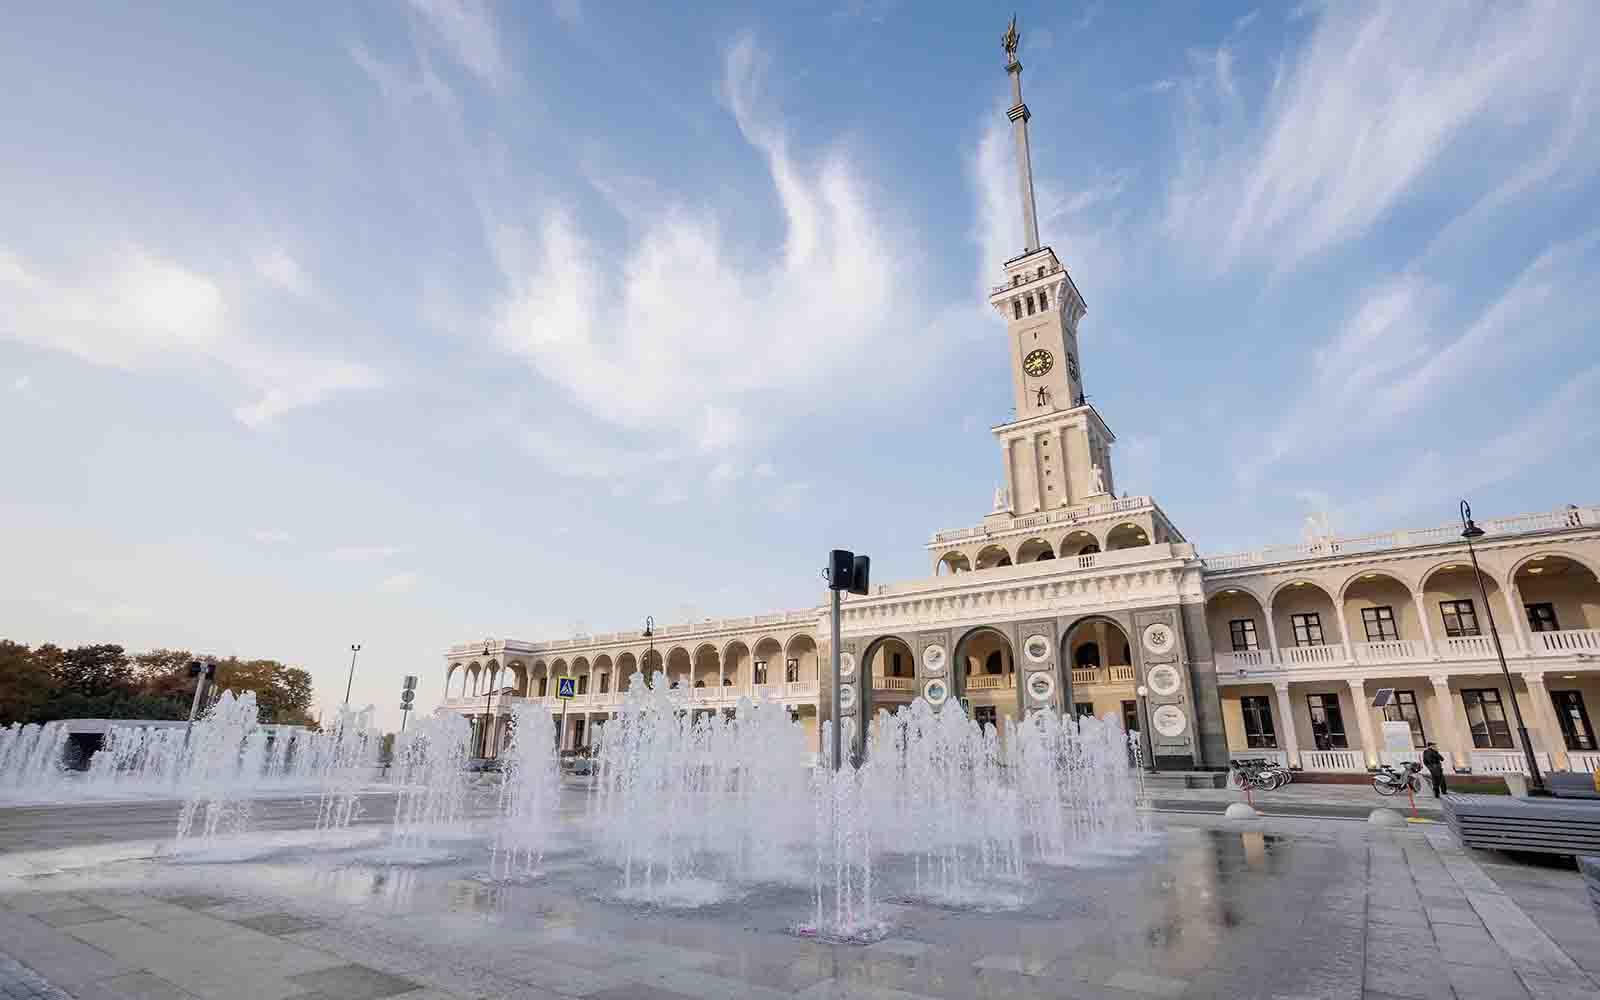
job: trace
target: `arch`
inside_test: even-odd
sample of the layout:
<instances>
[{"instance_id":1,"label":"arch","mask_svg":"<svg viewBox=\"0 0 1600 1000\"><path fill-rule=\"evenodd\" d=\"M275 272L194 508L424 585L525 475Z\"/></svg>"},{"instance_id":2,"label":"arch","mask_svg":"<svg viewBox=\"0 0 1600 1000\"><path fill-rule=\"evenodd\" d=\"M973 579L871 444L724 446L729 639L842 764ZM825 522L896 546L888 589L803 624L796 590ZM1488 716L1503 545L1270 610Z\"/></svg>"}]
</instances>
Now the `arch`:
<instances>
[{"instance_id":1,"label":"arch","mask_svg":"<svg viewBox=\"0 0 1600 1000\"><path fill-rule=\"evenodd\" d=\"M686 687L692 678L692 658L687 647L679 645L670 647L665 657L665 670L667 675L669 687L675 687L682 683Z\"/></svg>"},{"instance_id":2,"label":"arch","mask_svg":"<svg viewBox=\"0 0 1600 1000\"><path fill-rule=\"evenodd\" d=\"M1416 585L1404 575L1391 569L1362 568L1356 570L1343 580L1336 592L1336 601L1345 602L1352 587L1362 583L1370 584L1376 579L1387 579L1399 585L1411 593L1415 591Z\"/></svg>"},{"instance_id":3,"label":"arch","mask_svg":"<svg viewBox=\"0 0 1600 1000\"><path fill-rule=\"evenodd\" d=\"M1105 551L1112 551L1143 546L1150 544L1149 537L1144 528L1135 522L1130 521L1118 524L1107 533Z\"/></svg>"},{"instance_id":4,"label":"arch","mask_svg":"<svg viewBox=\"0 0 1600 1000\"><path fill-rule=\"evenodd\" d=\"M875 638L864 649L858 665L864 676L871 676L875 687L882 686L875 682L885 677L914 678L916 673L914 654L909 643L894 634ZM894 672L895 662L892 657L899 653L899 673Z\"/></svg>"},{"instance_id":5,"label":"arch","mask_svg":"<svg viewBox=\"0 0 1600 1000\"><path fill-rule=\"evenodd\" d=\"M572 662L571 670L573 675L587 674L590 669L590 661L586 656L578 655Z\"/></svg>"},{"instance_id":6,"label":"arch","mask_svg":"<svg viewBox=\"0 0 1600 1000\"><path fill-rule=\"evenodd\" d=\"M1341 626L1341 611L1332 594L1318 581L1303 577L1285 581L1273 589L1270 596L1271 612L1274 629L1280 648L1332 645L1347 641L1350 637L1344 635ZM1313 616L1303 618L1304 627L1297 625L1297 616Z\"/></svg>"},{"instance_id":7,"label":"arch","mask_svg":"<svg viewBox=\"0 0 1600 1000\"><path fill-rule=\"evenodd\" d=\"M1252 587L1228 585L1206 594L1205 611L1214 655L1229 656L1236 654L1250 654L1270 649L1271 644L1266 615L1267 602ZM1240 623L1235 634L1234 622Z\"/></svg>"},{"instance_id":8,"label":"arch","mask_svg":"<svg viewBox=\"0 0 1600 1000\"><path fill-rule=\"evenodd\" d=\"M616 659L617 669L617 680L616 689L620 692L625 691L639 673L640 664L638 659L633 652L625 651L618 655Z\"/></svg>"},{"instance_id":9,"label":"arch","mask_svg":"<svg viewBox=\"0 0 1600 1000\"><path fill-rule=\"evenodd\" d=\"M782 672L783 646L774 637L766 636L757 642L752 652L752 683L759 685L782 679Z\"/></svg>"},{"instance_id":10,"label":"arch","mask_svg":"<svg viewBox=\"0 0 1600 1000\"><path fill-rule=\"evenodd\" d=\"M1122 623L1107 615L1090 614L1076 620L1062 633L1060 644L1061 662L1071 664L1074 669L1092 669L1103 672L1106 668L1131 667L1131 645L1128 632ZM1111 676L1108 672L1093 678L1094 683L1108 682ZM1083 651L1085 646L1094 646L1092 654ZM1085 662L1080 666L1080 658Z\"/></svg>"},{"instance_id":11,"label":"arch","mask_svg":"<svg viewBox=\"0 0 1600 1000\"><path fill-rule=\"evenodd\" d=\"M527 666L522 660L513 660L507 666L515 695L519 697L527 697L529 675Z\"/></svg>"},{"instance_id":12,"label":"arch","mask_svg":"<svg viewBox=\"0 0 1600 1000\"><path fill-rule=\"evenodd\" d=\"M1294 577L1285 580L1272 588L1267 597L1266 604L1277 605L1285 593L1292 588L1297 591L1303 591L1309 587L1319 591L1332 602L1333 596L1322 583L1309 577Z\"/></svg>"},{"instance_id":13,"label":"arch","mask_svg":"<svg viewBox=\"0 0 1600 1000\"><path fill-rule=\"evenodd\" d=\"M818 680L817 645L813 637L807 633L797 633L788 640L785 647L785 659L783 679L787 682Z\"/></svg>"},{"instance_id":14,"label":"arch","mask_svg":"<svg viewBox=\"0 0 1600 1000\"><path fill-rule=\"evenodd\" d=\"M1588 561L1562 550L1531 553L1512 566L1510 578L1516 600L1525 616L1527 632L1545 632L1600 628L1600 576ZM1546 641L1535 639L1536 644Z\"/></svg>"},{"instance_id":15,"label":"arch","mask_svg":"<svg viewBox=\"0 0 1600 1000\"><path fill-rule=\"evenodd\" d=\"M1002 630L993 626L981 625L970 629L957 641L949 670L952 694L959 696L967 693L973 677L986 676L985 667L994 652L1001 652L1000 676L1010 679L1009 687L1014 684L1016 664L1011 641Z\"/></svg>"},{"instance_id":16,"label":"arch","mask_svg":"<svg viewBox=\"0 0 1600 1000\"><path fill-rule=\"evenodd\" d=\"M695 687L720 686L722 664L716 646L707 641L697 646L693 655L692 675Z\"/></svg>"},{"instance_id":17,"label":"arch","mask_svg":"<svg viewBox=\"0 0 1600 1000\"><path fill-rule=\"evenodd\" d=\"M1370 569L1352 574L1339 586L1337 600L1350 634L1347 638L1353 643L1367 643L1422 640L1424 634L1421 622L1421 612L1410 583L1400 574L1384 569Z\"/></svg>"},{"instance_id":18,"label":"arch","mask_svg":"<svg viewBox=\"0 0 1600 1000\"><path fill-rule=\"evenodd\" d=\"M959 551L950 551L941 556L936 566L936 575L952 575L965 572L970 572L972 568L971 562L965 554Z\"/></svg>"},{"instance_id":19,"label":"arch","mask_svg":"<svg viewBox=\"0 0 1600 1000\"><path fill-rule=\"evenodd\" d=\"M721 653L724 680L735 686L747 686L751 679L751 660L750 647L743 640L733 639L726 644Z\"/></svg>"},{"instance_id":20,"label":"arch","mask_svg":"<svg viewBox=\"0 0 1600 1000\"><path fill-rule=\"evenodd\" d=\"M1565 549L1542 549L1524 556L1512 565L1507 578L1514 579L1525 570L1538 563L1556 559L1564 559L1588 571L1591 576L1600 582L1600 568L1585 555Z\"/></svg>"},{"instance_id":21,"label":"arch","mask_svg":"<svg viewBox=\"0 0 1600 1000\"><path fill-rule=\"evenodd\" d=\"M1463 557L1436 562L1418 576L1416 590L1425 591L1438 575L1445 573L1465 573L1471 575L1473 571L1470 557ZM1483 567L1483 576L1486 584L1500 584L1499 579L1491 567Z\"/></svg>"},{"instance_id":22,"label":"arch","mask_svg":"<svg viewBox=\"0 0 1600 1000\"><path fill-rule=\"evenodd\" d=\"M1039 561L1054 560L1055 552L1049 541L1041 537L1033 537L1022 543L1017 552L1017 564L1025 564Z\"/></svg>"},{"instance_id":23,"label":"arch","mask_svg":"<svg viewBox=\"0 0 1600 1000\"><path fill-rule=\"evenodd\" d=\"M1063 537L1056 550L1061 558L1096 553L1103 549L1099 538L1094 532L1080 528L1070 532Z\"/></svg>"},{"instance_id":24,"label":"arch","mask_svg":"<svg viewBox=\"0 0 1600 1000\"><path fill-rule=\"evenodd\" d=\"M550 672L551 676L571 676L571 669L569 663L563 658L558 658L550 663Z\"/></svg>"},{"instance_id":25,"label":"arch","mask_svg":"<svg viewBox=\"0 0 1600 1000\"><path fill-rule=\"evenodd\" d=\"M594 689L597 693L608 693L619 690L616 685L617 677L615 666L609 654L601 653L595 659L591 669L595 676Z\"/></svg>"},{"instance_id":26,"label":"arch","mask_svg":"<svg viewBox=\"0 0 1600 1000\"><path fill-rule=\"evenodd\" d=\"M452 663L447 666L447 671L444 688L446 700L452 697L451 689L452 685L458 683L456 676L462 665L459 663Z\"/></svg>"},{"instance_id":27,"label":"arch","mask_svg":"<svg viewBox=\"0 0 1600 1000\"><path fill-rule=\"evenodd\" d=\"M1003 545L995 544L990 544L983 547L978 553L974 566L979 570L1013 565L1013 559L1010 552Z\"/></svg>"},{"instance_id":28,"label":"arch","mask_svg":"<svg viewBox=\"0 0 1600 1000\"><path fill-rule=\"evenodd\" d=\"M464 681L463 690L463 697L472 697L477 696L481 671L481 665L476 661L472 661L467 668L467 675Z\"/></svg>"}]
</instances>

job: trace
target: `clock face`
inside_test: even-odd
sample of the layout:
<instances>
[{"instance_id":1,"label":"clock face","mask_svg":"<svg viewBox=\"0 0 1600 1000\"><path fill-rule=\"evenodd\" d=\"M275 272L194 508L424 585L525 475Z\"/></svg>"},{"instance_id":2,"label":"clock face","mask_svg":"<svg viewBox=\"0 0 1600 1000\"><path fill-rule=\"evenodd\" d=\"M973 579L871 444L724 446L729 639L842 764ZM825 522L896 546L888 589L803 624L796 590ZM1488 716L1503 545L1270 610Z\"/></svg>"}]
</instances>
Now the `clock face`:
<instances>
[{"instance_id":1,"label":"clock face","mask_svg":"<svg viewBox=\"0 0 1600 1000\"><path fill-rule=\"evenodd\" d=\"M1023 362L1024 372L1033 377L1041 377L1046 374L1052 369L1054 362L1053 356L1048 350L1036 349L1026 355Z\"/></svg>"}]
</instances>

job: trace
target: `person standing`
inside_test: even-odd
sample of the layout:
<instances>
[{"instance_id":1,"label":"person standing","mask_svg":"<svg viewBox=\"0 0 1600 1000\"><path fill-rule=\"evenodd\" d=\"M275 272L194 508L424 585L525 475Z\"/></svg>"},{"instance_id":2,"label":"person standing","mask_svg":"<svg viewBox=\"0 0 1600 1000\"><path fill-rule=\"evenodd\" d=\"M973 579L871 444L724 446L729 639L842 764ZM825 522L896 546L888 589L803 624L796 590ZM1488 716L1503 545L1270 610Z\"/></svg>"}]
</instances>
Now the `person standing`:
<instances>
[{"instance_id":1,"label":"person standing","mask_svg":"<svg viewBox=\"0 0 1600 1000\"><path fill-rule=\"evenodd\" d=\"M1428 742L1422 756L1422 762L1428 773L1433 786L1435 797L1439 798L1447 789L1443 769L1443 759L1434 742Z\"/></svg>"}]
</instances>

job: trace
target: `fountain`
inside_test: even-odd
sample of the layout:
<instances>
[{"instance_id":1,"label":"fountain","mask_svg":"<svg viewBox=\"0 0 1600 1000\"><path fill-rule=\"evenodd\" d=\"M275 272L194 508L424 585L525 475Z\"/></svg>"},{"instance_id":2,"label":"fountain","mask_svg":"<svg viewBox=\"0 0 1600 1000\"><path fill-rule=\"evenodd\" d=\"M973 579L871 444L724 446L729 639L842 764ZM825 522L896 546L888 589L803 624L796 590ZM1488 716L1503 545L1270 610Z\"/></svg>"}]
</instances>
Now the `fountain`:
<instances>
[{"instance_id":1,"label":"fountain","mask_svg":"<svg viewBox=\"0 0 1600 1000\"><path fill-rule=\"evenodd\" d=\"M553 827L560 788L559 766L555 753L556 727L550 712L542 706L516 705L512 712L512 738L501 757L504 769L499 794L500 819L491 849L491 878L502 879L537 875Z\"/></svg>"},{"instance_id":2,"label":"fountain","mask_svg":"<svg viewBox=\"0 0 1600 1000\"><path fill-rule=\"evenodd\" d=\"M0 731L0 796L25 798L45 793L57 786L63 777L62 756L69 734L64 723L52 722L43 724L14 724Z\"/></svg>"},{"instance_id":3,"label":"fountain","mask_svg":"<svg viewBox=\"0 0 1600 1000\"><path fill-rule=\"evenodd\" d=\"M397 798L388 857L392 860L427 860L439 855L434 841L457 832L465 822L468 787L465 772L472 724L462 715L439 708L431 717L417 719L396 741L394 753Z\"/></svg>"},{"instance_id":4,"label":"fountain","mask_svg":"<svg viewBox=\"0 0 1600 1000\"><path fill-rule=\"evenodd\" d=\"M361 814L361 792L377 769L382 740L381 732L372 726L373 705L360 710L342 708L333 730L324 739L308 741L317 749L305 755L311 765L319 769L320 786L317 830L325 832L347 831ZM276 766L269 762L264 772L269 778L280 777L286 767L281 757L288 757L289 747L285 749Z\"/></svg>"},{"instance_id":5,"label":"fountain","mask_svg":"<svg viewBox=\"0 0 1600 1000\"><path fill-rule=\"evenodd\" d=\"M251 799L239 780L241 774L259 774L266 738L258 731L255 693L248 691L237 697L229 690L222 695L192 727L187 757L188 793L179 815L174 850L179 852L195 846L211 846L219 834L238 835L249 831Z\"/></svg>"}]
</instances>

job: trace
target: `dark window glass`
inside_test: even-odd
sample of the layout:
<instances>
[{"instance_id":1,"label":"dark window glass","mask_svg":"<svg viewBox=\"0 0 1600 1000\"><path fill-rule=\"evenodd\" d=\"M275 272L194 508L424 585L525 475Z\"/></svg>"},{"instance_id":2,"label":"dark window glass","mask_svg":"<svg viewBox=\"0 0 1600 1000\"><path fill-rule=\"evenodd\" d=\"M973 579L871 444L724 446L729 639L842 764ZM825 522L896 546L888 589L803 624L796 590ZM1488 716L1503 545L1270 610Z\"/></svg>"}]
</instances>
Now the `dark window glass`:
<instances>
[{"instance_id":1,"label":"dark window glass","mask_svg":"<svg viewBox=\"0 0 1600 1000\"><path fill-rule=\"evenodd\" d=\"M577 694L582 695L587 693L588 689L588 674L578 676L577 685Z\"/></svg>"},{"instance_id":2,"label":"dark window glass","mask_svg":"<svg viewBox=\"0 0 1600 1000\"><path fill-rule=\"evenodd\" d=\"M1447 637L1466 637L1477 636L1481 634L1477 623L1474 605L1471 600L1440 601L1440 609Z\"/></svg>"},{"instance_id":3,"label":"dark window glass","mask_svg":"<svg viewBox=\"0 0 1600 1000\"><path fill-rule=\"evenodd\" d=\"M754 683L759 685L767 683L767 660L756 660L754 664Z\"/></svg>"},{"instance_id":4,"label":"dark window glass","mask_svg":"<svg viewBox=\"0 0 1600 1000\"><path fill-rule=\"evenodd\" d=\"M785 678L787 682L797 682L799 679L799 672L798 659L787 659Z\"/></svg>"},{"instance_id":5,"label":"dark window glass","mask_svg":"<svg viewBox=\"0 0 1600 1000\"><path fill-rule=\"evenodd\" d=\"M1497 689L1466 689L1461 694L1475 749L1510 749L1514 747L1503 704Z\"/></svg>"},{"instance_id":6,"label":"dark window glass","mask_svg":"<svg viewBox=\"0 0 1600 1000\"><path fill-rule=\"evenodd\" d=\"M891 655L891 668L889 676L896 677L902 676L902 653L896 652Z\"/></svg>"},{"instance_id":7,"label":"dark window glass","mask_svg":"<svg viewBox=\"0 0 1600 1000\"><path fill-rule=\"evenodd\" d=\"M1593 751L1596 747L1595 736L1581 692L1574 690L1551 691L1552 699L1567 748L1573 751Z\"/></svg>"},{"instance_id":8,"label":"dark window glass","mask_svg":"<svg viewBox=\"0 0 1600 1000\"><path fill-rule=\"evenodd\" d=\"M1097 643L1087 642L1079 646L1074 657L1074 665L1078 668L1095 668L1101 665L1100 655Z\"/></svg>"},{"instance_id":9,"label":"dark window glass","mask_svg":"<svg viewBox=\"0 0 1600 1000\"><path fill-rule=\"evenodd\" d=\"M973 711L973 720L979 723L992 726L997 725L997 711L995 706L978 706Z\"/></svg>"},{"instance_id":10,"label":"dark window glass","mask_svg":"<svg viewBox=\"0 0 1600 1000\"><path fill-rule=\"evenodd\" d=\"M585 746L584 736L585 730L585 720L581 718L573 719L573 744L574 748Z\"/></svg>"},{"instance_id":11,"label":"dark window glass","mask_svg":"<svg viewBox=\"0 0 1600 1000\"><path fill-rule=\"evenodd\" d=\"M1399 638L1392 607L1388 606L1363 608L1361 614L1368 642L1373 642L1395 640Z\"/></svg>"},{"instance_id":12,"label":"dark window glass","mask_svg":"<svg viewBox=\"0 0 1600 1000\"><path fill-rule=\"evenodd\" d=\"M1277 743L1272 714L1270 699L1264 696L1242 696L1241 702L1247 745L1251 748L1277 748Z\"/></svg>"},{"instance_id":13,"label":"dark window glass","mask_svg":"<svg viewBox=\"0 0 1600 1000\"><path fill-rule=\"evenodd\" d=\"M1074 714L1078 717L1092 717L1094 714L1094 707L1092 703L1083 703L1079 702L1074 704Z\"/></svg>"},{"instance_id":14,"label":"dark window glass","mask_svg":"<svg viewBox=\"0 0 1600 1000\"><path fill-rule=\"evenodd\" d=\"M1414 748L1423 748L1426 743L1422 720L1414 692L1410 690L1396 690L1392 701L1383 708L1385 721L1404 721L1409 724Z\"/></svg>"},{"instance_id":15,"label":"dark window glass","mask_svg":"<svg viewBox=\"0 0 1600 1000\"><path fill-rule=\"evenodd\" d=\"M1139 728L1138 719L1138 704L1136 700L1123 700L1121 706L1124 729L1130 732L1135 731Z\"/></svg>"},{"instance_id":16,"label":"dark window glass","mask_svg":"<svg viewBox=\"0 0 1600 1000\"><path fill-rule=\"evenodd\" d=\"M1014 318L1018 319L1022 318L1022 303L1020 298L1013 300L1014 310Z\"/></svg>"},{"instance_id":17,"label":"dark window glass","mask_svg":"<svg viewBox=\"0 0 1600 1000\"><path fill-rule=\"evenodd\" d=\"M1348 743L1343 724L1341 708L1336 694L1311 694L1307 697L1315 747L1320 750L1348 749Z\"/></svg>"},{"instance_id":18,"label":"dark window glass","mask_svg":"<svg viewBox=\"0 0 1600 1000\"><path fill-rule=\"evenodd\" d=\"M1319 646L1324 644L1324 640L1319 613L1291 614L1291 620L1296 646Z\"/></svg>"},{"instance_id":19,"label":"dark window glass","mask_svg":"<svg viewBox=\"0 0 1600 1000\"><path fill-rule=\"evenodd\" d=\"M999 649L990 653L986 659L985 664L985 674L998 675L1003 673L1003 655Z\"/></svg>"},{"instance_id":20,"label":"dark window glass","mask_svg":"<svg viewBox=\"0 0 1600 1000\"><path fill-rule=\"evenodd\" d=\"M1040 310L1044 311L1048 309L1048 291L1041 289L1039 293L1039 302Z\"/></svg>"},{"instance_id":21,"label":"dark window glass","mask_svg":"<svg viewBox=\"0 0 1600 1000\"><path fill-rule=\"evenodd\" d=\"M603 694L609 692L609 673L603 673L599 675L599 692Z\"/></svg>"},{"instance_id":22,"label":"dark window glass","mask_svg":"<svg viewBox=\"0 0 1600 1000\"><path fill-rule=\"evenodd\" d=\"M1230 621L1229 626L1233 652L1237 652L1258 650L1259 646L1254 619L1237 619Z\"/></svg>"},{"instance_id":23,"label":"dark window glass","mask_svg":"<svg viewBox=\"0 0 1600 1000\"><path fill-rule=\"evenodd\" d=\"M1560 630L1555 610L1551 603L1534 603L1525 605L1530 629L1534 632L1552 632Z\"/></svg>"}]
</instances>

